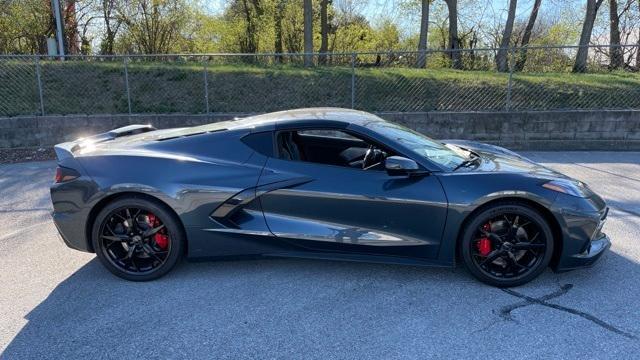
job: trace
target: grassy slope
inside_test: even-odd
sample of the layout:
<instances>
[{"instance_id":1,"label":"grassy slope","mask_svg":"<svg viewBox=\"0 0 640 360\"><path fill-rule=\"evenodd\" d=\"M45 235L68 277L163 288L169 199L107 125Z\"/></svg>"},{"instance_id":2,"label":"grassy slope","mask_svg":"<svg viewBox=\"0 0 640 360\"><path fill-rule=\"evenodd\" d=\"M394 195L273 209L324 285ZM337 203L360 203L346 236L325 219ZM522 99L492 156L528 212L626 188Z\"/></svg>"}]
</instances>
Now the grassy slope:
<instances>
[{"instance_id":1,"label":"grassy slope","mask_svg":"<svg viewBox=\"0 0 640 360\"><path fill-rule=\"evenodd\" d=\"M537 73L515 74L512 79L513 87L511 94L507 93L508 75L489 71L459 71L447 69L374 68L358 68L355 79L355 108L371 111L420 111L505 110L507 96L511 96L511 109L522 110L613 108L640 108L640 75L627 73L579 74L557 73ZM352 84L352 70L348 67L339 67L306 69L287 65L263 67L239 64L235 65L209 65L207 75L210 112L223 112L268 111L307 106L330 106L351 107ZM129 110L122 62L69 62L41 62L41 72L45 110L46 114L101 113L125 113ZM168 113L172 112L201 113L206 111L203 66L197 63L152 63L131 62L128 67L132 112L137 113ZM7 61L0 64L0 116L39 113L39 101L34 66L26 62Z\"/></svg>"}]
</instances>

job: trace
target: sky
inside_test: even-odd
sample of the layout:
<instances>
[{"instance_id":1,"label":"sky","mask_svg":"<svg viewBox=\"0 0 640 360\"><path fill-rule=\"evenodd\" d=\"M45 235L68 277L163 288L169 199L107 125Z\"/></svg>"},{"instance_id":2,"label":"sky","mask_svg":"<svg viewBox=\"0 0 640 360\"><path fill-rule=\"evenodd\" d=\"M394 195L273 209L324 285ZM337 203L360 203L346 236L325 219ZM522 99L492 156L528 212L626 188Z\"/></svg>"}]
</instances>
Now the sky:
<instances>
[{"instance_id":1,"label":"sky","mask_svg":"<svg viewBox=\"0 0 640 360\"><path fill-rule=\"evenodd\" d=\"M406 22L413 23L415 19L411 19L412 16L419 18L420 0L334 0L334 5L338 6L340 2L352 2L362 4L357 6L361 12L374 26L383 20L388 19L402 25ZM506 19L509 0L460 0L459 10L462 16L470 20L481 18L486 21L498 21L502 22ZM569 13L574 16L583 11L585 0L543 0L539 16L558 16ZM213 14L220 14L228 1L220 0L203 1L203 5L207 11ZM517 18L524 19L528 17L533 5L534 0L519 0L517 7ZM444 0L434 0L431 7L433 13L439 7L444 8ZM406 5L412 2L417 5L413 8Z\"/></svg>"}]
</instances>

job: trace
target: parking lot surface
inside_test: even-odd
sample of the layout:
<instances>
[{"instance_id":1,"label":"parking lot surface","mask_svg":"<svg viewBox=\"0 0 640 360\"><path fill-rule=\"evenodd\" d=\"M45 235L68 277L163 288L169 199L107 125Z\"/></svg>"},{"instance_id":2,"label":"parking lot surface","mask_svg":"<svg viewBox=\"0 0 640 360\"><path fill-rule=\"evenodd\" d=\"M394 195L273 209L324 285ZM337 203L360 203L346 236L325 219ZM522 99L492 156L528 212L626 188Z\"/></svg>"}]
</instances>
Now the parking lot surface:
<instances>
[{"instance_id":1,"label":"parking lot surface","mask_svg":"<svg viewBox=\"0 0 640 360\"><path fill-rule=\"evenodd\" d=\"M524 155L586 182L606 199L611 209L604 231L612 238L612 249L593 268L558 274L548 271L526 286L503 291L478 283L463 268L439 269L404 266L305 260L269 260L184 263L158 282L133 283L116 278L101 266L94 255L70 250L59 241L49 215L51 209L48 188L53 176L55 162L36 162L0 166L0 359L50 358L338 358L351 359L374 358L640 358L640 153L590 152L541 152Z\"/></svg>"}]
</instances>

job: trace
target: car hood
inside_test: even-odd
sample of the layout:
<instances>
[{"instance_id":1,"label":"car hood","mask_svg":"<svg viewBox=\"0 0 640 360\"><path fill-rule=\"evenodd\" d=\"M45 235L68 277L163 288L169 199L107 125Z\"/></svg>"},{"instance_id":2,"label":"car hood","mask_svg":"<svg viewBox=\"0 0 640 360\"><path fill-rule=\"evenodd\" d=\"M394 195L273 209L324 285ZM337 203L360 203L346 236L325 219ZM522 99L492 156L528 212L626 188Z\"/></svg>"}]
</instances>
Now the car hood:
<instances>
[{"instance_id":1,"label":"car hood","mask_svg":"<svg viewBox=\"0 0 640 360\"><path fill-rule=\"evenodd\" d=\"M480 172L499 172L526 173L532 176L548 179L559 178L570 179L566 175L550 169L512 151L505 148L489 144L466 140L442 140L443 143L454 145L460 148L478 153L482 159L476 167L463 168L467 171Z\"/></svg>"}]
</instances>

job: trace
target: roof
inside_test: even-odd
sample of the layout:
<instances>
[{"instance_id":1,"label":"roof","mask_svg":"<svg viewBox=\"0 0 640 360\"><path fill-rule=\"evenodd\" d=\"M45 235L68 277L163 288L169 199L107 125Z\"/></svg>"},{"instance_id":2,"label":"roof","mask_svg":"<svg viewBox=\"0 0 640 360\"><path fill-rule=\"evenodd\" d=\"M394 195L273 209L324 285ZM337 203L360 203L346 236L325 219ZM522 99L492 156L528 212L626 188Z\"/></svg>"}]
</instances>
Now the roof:
<instances>
[{"instance_id":1,"label":"roof","mask_svg":"<svg viewBox=\"0 0 640 360\"><path fill-rule=\"evenodd\" d=\"M316 108L306 108L282 111L263 114L232 120L222 121L198 126L154 131L143 136L135 137L130 137L129 141L144 139L145 140L161 140L179 137L194 135L202 133L226 130L254 128L278 124L293 124L298 123L307 125L311 122L320 121L333 122L333 126L337 122L345 125L354 124L366 127L373 122L384 122L385 120L367 112L349 109L326 107L320 107Z\"/></svg>"},{"instance_id":2,"label":"roof","mask_svg":"<svg viewBox=\"0 0 640 360\"><path fill-rule=\"evenodd\" d=\"M233 124L232 127L251 127L276 123L289 123L298 121L321 120L334 121L365 126L372 122L382 122L384 120L373 114L362 111L349 109L328 107L319 107L315 108L305 108L275 112L252 116L230 122L228 124Z\"/></svg>"}]
</instances>

